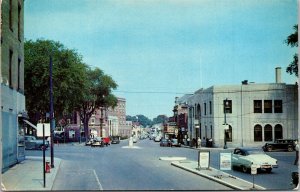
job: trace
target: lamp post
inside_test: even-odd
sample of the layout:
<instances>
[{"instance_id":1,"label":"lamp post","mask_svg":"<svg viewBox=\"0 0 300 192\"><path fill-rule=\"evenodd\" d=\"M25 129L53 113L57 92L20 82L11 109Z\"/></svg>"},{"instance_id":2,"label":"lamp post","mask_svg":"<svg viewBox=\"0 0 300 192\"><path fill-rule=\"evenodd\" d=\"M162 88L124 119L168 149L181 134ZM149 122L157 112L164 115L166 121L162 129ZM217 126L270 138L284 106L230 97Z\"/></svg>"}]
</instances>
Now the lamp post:
<instances>
[{"instance_id":1,"label":"lamp post","mask_svg":"<svg viewBox=\"0 0 300 192\"><path fill-rule=\"evenodd\" d=\"M228 99L226 98L224 102L224 149L227 149L226 134L227 128L226 115L228 103Z\"/></svg>"},{"instance_id":2,"label":"lamp post","mask_svg":"<svg viewBox=\"0 0 300 192\"><path fill-rule=\"evenodd\" d=\"M51 168L54 168L54 150L53 146L54 126L54 117L53 100L53 90L52 73L52 56L50 56L49 71L49 84L50 90L49 88L50 102L50 136L51 142L50 140L51 157Z\"/></svg>"}]
</instances>

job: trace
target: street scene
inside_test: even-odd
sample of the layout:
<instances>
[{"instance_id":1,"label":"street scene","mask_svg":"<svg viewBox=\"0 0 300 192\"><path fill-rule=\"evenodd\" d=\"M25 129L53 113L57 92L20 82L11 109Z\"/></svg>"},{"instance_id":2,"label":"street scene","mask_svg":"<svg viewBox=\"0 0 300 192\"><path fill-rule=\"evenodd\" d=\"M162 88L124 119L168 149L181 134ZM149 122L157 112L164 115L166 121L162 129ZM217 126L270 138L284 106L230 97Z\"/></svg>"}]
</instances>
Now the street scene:
<instances>
[{"instance_id":1,"label":"street scene","mask_svg":"<svg viewBox=\"0 0 300 192\"><path fill-rule=\"evenodd\" d=\"M107 147L99 148L94 148L80 144L62 144L58 146L55 145L55 156L62 159L60 166L53 184L52 190L233 190L233 189L214 181L205 178L188 171L180 169L171 165L171 161L163 161L158 158L163 157L173 157L175 161L177 158L184 157L188 160L197 161L198 157L198 149L186 147L175 148L165 147L160 147L158 142L147 139L139 140L134 146L137 148L129 148L127 139L119 144L113 144ZM262 172L254 176L254 182L268 190L292 190L290 172L297 170L297 166L293 165L295 152L271 152L267 154L278 159L279 167L271 173ZM211 159L210 166L219 169L219 153L224 151L224 149L213 149L205 148L211 151ZM253 176L249 173L244 173L239 170L225 171L232 175L243 179L252 183ZM25 155L32 156L41 156L41 151L28 150ZM50 155L48 150L46 155ZM227 150L231 152L232 148Z\"/></svg>"},{"instance_id":2,"label":"street scene","mask_svg":"<svg viewBox=\"0 0 300 192\"><path fill-rule=\"evenodd\" d=\"M288 191L299 190L299 92L298 63L298 0L85 0L2 0L0 6L1 39L0 96L1 113L0 118L0 141L1 191L103 191L107 190L176 191Z\"/></svg>"}]
</instances>

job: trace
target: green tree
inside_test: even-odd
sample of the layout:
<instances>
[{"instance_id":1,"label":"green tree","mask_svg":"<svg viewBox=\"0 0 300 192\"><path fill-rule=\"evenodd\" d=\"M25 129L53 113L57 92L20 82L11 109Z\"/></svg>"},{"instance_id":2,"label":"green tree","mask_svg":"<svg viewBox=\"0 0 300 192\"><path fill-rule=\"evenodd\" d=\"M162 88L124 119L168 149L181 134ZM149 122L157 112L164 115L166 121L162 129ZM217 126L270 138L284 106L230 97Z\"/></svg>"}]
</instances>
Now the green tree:
<instances>
[{"instance_id":1,"label":"green tree","mask_svg":"<svg viewBox=\"0 0 300 192\"><path fill-rule=\"evenodd\" d=\"M83 88L82 92L84 93L84 97L82 99L78 104L77 109L80 113L80 117L83 123L84 127L85 137L88 138L90 134L88 124L90 118L96 109L100 108L101 110L101 123L103 118L103 111L109 107L115 107L117 104L117 98L112 94L112 90L117 88L117 84L110 76L105 74L101 69L95 68L94 70L90 69L87 70L87 74L88 80L87 78L86 84ZM100 134L102 137L102 122L100 130Z\"/></svg>"},{"instance_id":2,"label":"green tree","mask_svg":"<svg viewBox=\"0 0 300 192\"><path fill-rule=\"evenodd\" d=\"M24 43L25 66L24 67L24 78L26 101L26 105L29 116L34 123L41 119L45 119L45 114L50 111L49 102L50 102L49 95L49 69L50 55L52 56L53 70L53 93L54 113L56 118L61 119L64 115L69 113L74 110L75 104L82 100L83 94L81 90L85 85L87 81L87 73L86 75L87 66L82 61L82 56L78 54L75 50L67 49L61 43L50 40L42 40L40 39L35 41L29 40Z\"/></svg>"},{"instance_id":3,"label":"green tree","mask_svg":"<svg viewBox=\"0 0 300 192\"><path fill-rule=\"evenodd\" d=\"M298 47L298 25L296 25L292 28L294 28L294 33L288 36L286 40L285 39L286 44L292 47ZM298 54L296 53L295 55L294 53L293 60L289 65L286 70L287 73L294 74L298 77Z\"/></svg>"}]
</instances>

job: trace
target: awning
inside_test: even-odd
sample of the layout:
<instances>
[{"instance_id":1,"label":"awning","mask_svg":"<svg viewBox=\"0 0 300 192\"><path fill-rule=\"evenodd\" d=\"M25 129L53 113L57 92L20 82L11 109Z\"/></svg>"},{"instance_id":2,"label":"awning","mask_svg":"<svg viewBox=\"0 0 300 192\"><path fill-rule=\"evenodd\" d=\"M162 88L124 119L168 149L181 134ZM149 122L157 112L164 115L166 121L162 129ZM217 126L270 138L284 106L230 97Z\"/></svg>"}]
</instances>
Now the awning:
<instances>
[{"instance_id":1,"label":"awning","mask_svg":"<svg viewBox=\"0 0 300 192\"><path fill-rule=\"evenodd\" d=\"M37 129L37 127L33 124L27 120L24 119L22 120L33 128Z\"/></svg>"}]
</instances>

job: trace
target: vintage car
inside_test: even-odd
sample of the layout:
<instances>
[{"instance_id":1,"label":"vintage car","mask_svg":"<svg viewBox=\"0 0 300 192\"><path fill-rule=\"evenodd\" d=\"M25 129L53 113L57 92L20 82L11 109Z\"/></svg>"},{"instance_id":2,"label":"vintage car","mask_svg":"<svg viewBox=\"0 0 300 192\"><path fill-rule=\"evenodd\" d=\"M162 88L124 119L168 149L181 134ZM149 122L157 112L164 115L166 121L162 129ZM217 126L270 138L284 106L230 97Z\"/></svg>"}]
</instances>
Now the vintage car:
<instances>
[{"instance_id":1,"label":"vintage car","mask_svg":"<svg viewBox=\"0 0 300 192\"><path fill-rule=\"evenodd\" d=\"M120 137L118 136L112 136L111 139L111 144L119 144L120 142Z\"/></svg>"},{"instance_id":2,"label":"vintage car","mask_svg":"<svg viewBox=\"0 0 300 192\"><path fill-rule=\"evenodd\" d=\"M251 166L254 165L259 170L264 170L269 173L272 171L272 168L276 168L278 167L277 160L264 153L262 150L253 148L235 148L232 155L232 168L240 168L245 173L251 170Z\"/></svg>"},{"instance_id":3,"label":"vintage car","mask_svg":"<svg viewBox=\"0 0 300 192\"><path fill-rule=\"evenodd\" d=\"M181 143L179 143L178 139L171 139L171 147L176 146L177 147L181 147Z\"/></svg>"},{"instance_id":4,"label":"vintage car","mask_svg":"<svg viewBox=\"0 0 300 192\"><path fill-rule=\"evenodd\" d=\"M91 147L103 147L104 145L103 139L100 137L95 137L93 140L92 144L91 142Z\"/></svg>"},{"instance_id":5,"label":"vintage car","mask_svg":"<svg viewBox=\"0 0 300 192\"><path fill-rule=\"evenodd\" d=\"M264 151L269 151L267 152L274 151L287 151L291 152L295 150L295 141L297 140L289 139L276 139L278 140L274 140L276 141L272 143L267 143L262 147Z\"/></svg>"},{"instance_id":6,"label":"vintage car","mask_svg":"<svg viewBox=\"0 0 300 192\"><path fill-rule=\"evenodd\" d=\"M167 146L165 147L170 147L171 145L171 141L168 139L162 138L160 142L160 146L162 147Z\"/></svg>"},{"instance_id":7,"label":"vintage car","mask_svg":"<svg viewBox=\"0 0 300 192\"><path fill-rule=\"evenodd\" d=\"M44 145L43 142L46 142L45 143L45 148L46 150L49 146L49 141L46 140L44 141L42 139L36 139L36 137L35 136L27 135L24 137L25 143L25 148L26 150L31 149L37 149L42 150Z\"/></svg>"}]
</instances>

